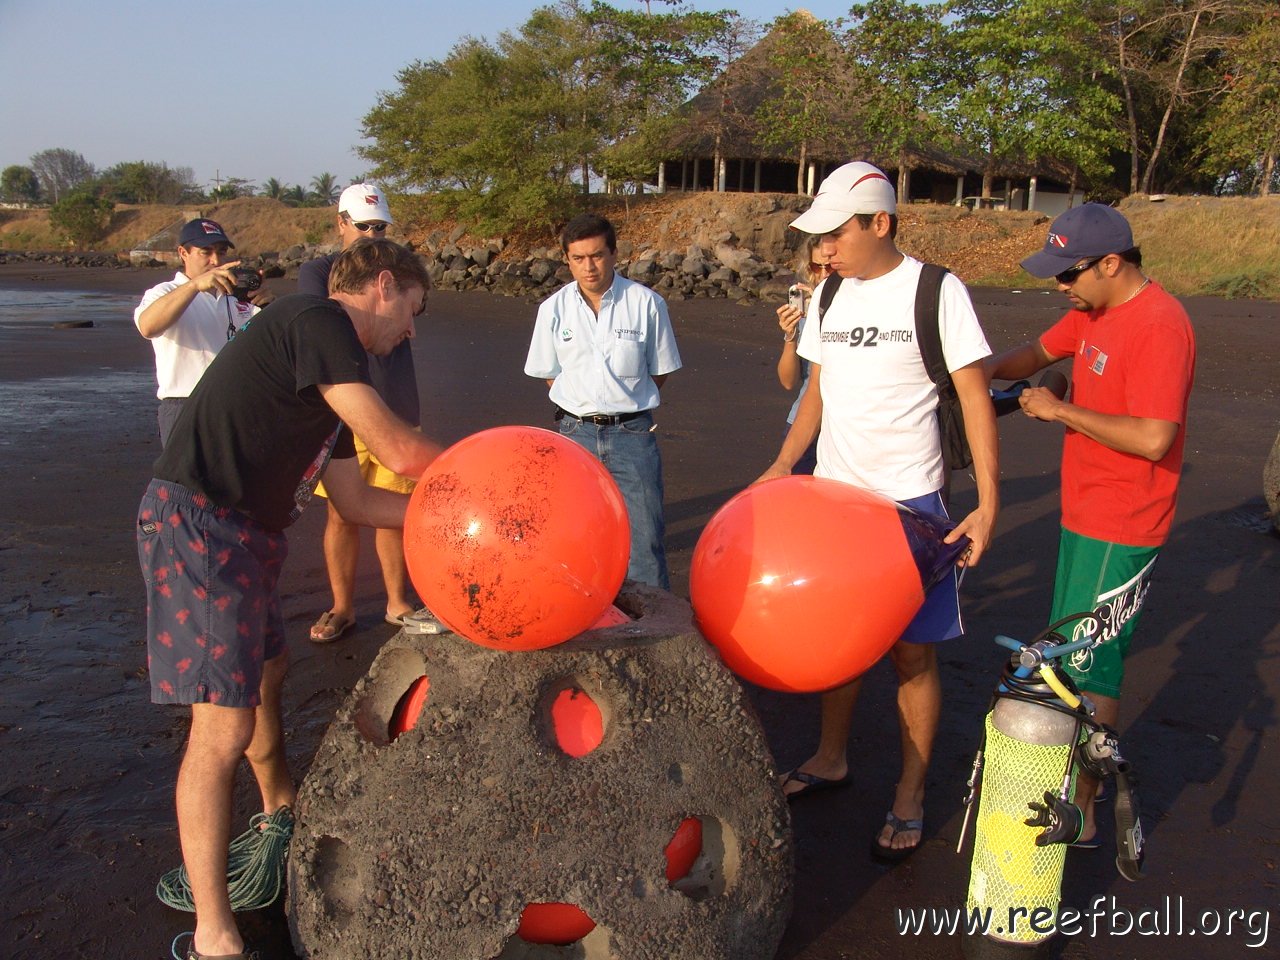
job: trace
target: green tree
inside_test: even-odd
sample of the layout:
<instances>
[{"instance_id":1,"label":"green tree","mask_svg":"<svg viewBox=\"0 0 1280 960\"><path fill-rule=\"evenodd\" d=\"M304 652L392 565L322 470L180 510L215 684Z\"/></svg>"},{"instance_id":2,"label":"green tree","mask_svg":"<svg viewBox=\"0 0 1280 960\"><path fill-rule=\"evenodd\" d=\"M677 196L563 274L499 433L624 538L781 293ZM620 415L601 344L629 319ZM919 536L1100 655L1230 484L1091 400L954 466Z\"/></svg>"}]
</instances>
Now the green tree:
<instances>
[{"instance_id":1,"label":"green tree","mask_svg":"<svg viewBox=\"0 0 1280 960\"><path fill-rule=\"evenodd\" d=\"M33 155L28 162L39 178L43 194L54 203L75 188L92 181L95 175L95 168L80 153L64 148L56 148L42 151Z\"/></svg>"},{"instance_id":2,"label":"green tree","mask_svg":"<svg viewBox=\"0 0 1280 960\"><path fill-rule=\"evenodd\" d=\"M1201 133L1197 130L1215 99L1224 93L1228 84L1222 65L1231 44L1261 12L1274 7L1274 0L1084 0L1089 21L1100 25L1098 51L1113 79L1124 106L1124 128L1128 144L1129 164L1128 193L1148 193L1161 189L1200 189L1203 173L1199 165Z\"/></svg>"},{"instance_id":3,"label":"green tree","mask_svg":"<svg viewBox=\"0 0 1280 960\"><path fill-rule=\"evenodd\" d=\"M938 119L936 94L941 82L938 69L943 30L939 7L922 7L904 0L872 0L849 9L852 22L843 42L853 66L852 89L859 91L857 111L863 135L881 151L897 161L898 176L897 195L908 198L911 164L909 149L949 137Z\"/></svg>"},{"instance_id":4,"label":"green tree","mask_svg":"<svg viewBox=\"0 0 1280 960\"><path fill-rule=\"evenodd\" d=\"M743 76L755 68L745 63L744 56L760 39L761 29L760 23L731 14L725 15L708 40L706 47L710 62L710 78L695 100L694 109L677 111L666 119L675 132L683 132L684 136L708 140L712 146L713 181L716 189L720 187L720 173L726 143L734 134L749 130L756 126L750 98L736 95L735 91L763 80L758 71L751 77Z\"/></svg>"},{"instance_id":5,"label":"green tree","mask_svg":"<svg viewBox=\"0 0 1280 960\"><path fill-rule=\"evenodd\" d=\"M1114 139L1116 101L1097 94L1098 84L1083 85L1080 72L1069 65L1091 59L1085 41L1090 27L1078 4L1065 0L950 0L944 11L954 22L947 34L945 60L949 75L943 90L945 97L944 115L963 140L980 152L983 177L981 197L990 198L997 171L1055 154L1081 140L1075 159L1088 161L1104 152L1105 145Z\"/></svg>"},{"instance_id":6,"label":"green tree","mask_svg":"<svg viewBox=\"0 0 1280 960\"><path fill-rule=\"evenodd\" d=\"M837 105L846 100L849 87L843 54L828 25L803 10L782 16L774 23L765 42L769 45L768 59L776 79L775 95L768 97L756 112L763 142L778 147L795 149L798 163L796 193L805 193L805 179L812 147L822 141L847 135Z\"/></svg>"},{"instance_id":7,"label":"green tree","mask_svg":"<svg viewBox=\"0 0 1280 960\"><path fill-rule=\"evenodd\" d=\"M104 236L110 223L114 206L110 200L99 196L90 190L84 189L66 195L51 207L49 215L50 224L75 246L82 249L90 246Z\"/></svg>"},{"instance_id":8,"label":"green tree","mask_svg":"<svg viewBox=\"0 0 1280 960\"><path fill-rule=\"evenodd\" d=\"M33 203L38 201L40 193L40 183L35 171L28 167L20 165L11 165L0 172L0 196L8 203Z\"/></svg>"},{"instance_id":9,"label":"green tree","mask_svg":"<svg viewBox=\"0 0 1280 960\"><path fill-rule=\"evenodd\" d=\"M153 203L174 204L180 202L186 193L195 188L194 175L190 167L170 168L166 164L142 161L120 163L102 172L98 179L100 194L117 202L138 204Z\"/></svg>"},{"instance_id":10,"label":"green tree","mask_svg":"<svg viewBox=\"0 0 1280 960\"><path fill-rule=\"evenodd\" d=\"M579 204L574 195L590 189L593 177L605 170L624 178L655 157L656 146L647 121L688 90L680 78L696 74L700 62L689 34L700 21L696 19L641 24L606 5L568 2L535 10L518 33L502 33L494 43L470 38L455 46L443 61L415 62L398 73L398 90L383 94L364 120L364 134L372 143L359 152L374 165L372 176L397 186L435 191L443 213L477 221L485 229L508 229L515 226L549 228ZM638 133L651 135L627 152L610 154L610 149Z\"/></svg>"},{"instance_id":11,"label":"green tree","mask_svg":"<svg viewBox=\"0 0 1280 960\"><path fill-rule=\"evenodd\" d=\"M253 182L239 177L229 177L220 179L215 189L209 192L209 198L216 202L222 202L243 197L249 197L254 195L255 189Z\"/></svg>"},{"instance_id":12,"label":"green tree","mask_svg":"<svg viewBox=\"0 0 1280 960\"><path fill-rule=\"evenodd\" d=\"M287 204L291 206L302 206L306 204L307 196L305 189L299 185L294 185L284 189L281 195L280 199Z\"/></svg>"},{"instance_id":13,"label":"green tree","mask_svg":"<svg viewBox=\"0 0 1280 960\"><path fill-rule=\"evenodd\" d=\"M685 11L657 15L620 10L596 1L586 17L596 41L594 62L599 75L597 83L611 92L603 101L603 126L595 132L600 142L591 164L595 170L613 181L640 181L652 173L663 156L676 119L676 111L697 87L711 79L719 65L719 48L732 38L746 37L750 23L727 11L710 13Z\"/></svg>"},{"instance_id":14,"label":"green tree","mask_svg":"<svg viewBox=\"0 0 1280 960\"><path fill-rule=\"evenodd\" d=\"M454 47L444 61L416 62L399 71L397 92L383 95L364 121L364 134L373 143L359 152L374 165L374 177L400 187L419 187L435 193L442 213L476 221L485 229L508 229L517 225L549 227L568 209L574 191L569 176L583 155L583 143L574 137L585 111L570 104L555 79L559 63L538 57L527 43L510 34L502 34L497 46L471 37ZM527 29L539 29L544 46L552 43L547 30L526 25ZM551 13L544 11L540 19L546 24Z\"/></svg>"},{"instance_id":15,"label":"green tree","mask_svg":"<svg viewBox=\"0 0 1280 960\"><path fill-rule=\"evenodd\" d=\"M264 184L261 191L262 196L279 201L283 201L288 187L273 177L267 180Z\"/></svg>"},{"instance_id":16,"label":"green tree","mask_svg":"<svg viewBox=\"0 0 1280 960\"><path fill-rule=\"evenodd\" d=\"M324 172L312 178L311 183L311 197L315 199L318 205L332 205L337 203L341 190L341 185L331 173Z\"/></svg>"},{"instance_id":17,"label":"green tree","mask_svg":"<svg viewBox=\"0 0 1280 960\"><path fill-rule=\"evenodd\" d=\"M1202 167L1222 180L1236 180L1239 192L1271 194L1277 170L1277 156L1280 152L1280 8L1262 12L1249 30L1229 49L1226 67L1226 90L1205 124L1205 151Z\"/></svg>"}]
</instances>

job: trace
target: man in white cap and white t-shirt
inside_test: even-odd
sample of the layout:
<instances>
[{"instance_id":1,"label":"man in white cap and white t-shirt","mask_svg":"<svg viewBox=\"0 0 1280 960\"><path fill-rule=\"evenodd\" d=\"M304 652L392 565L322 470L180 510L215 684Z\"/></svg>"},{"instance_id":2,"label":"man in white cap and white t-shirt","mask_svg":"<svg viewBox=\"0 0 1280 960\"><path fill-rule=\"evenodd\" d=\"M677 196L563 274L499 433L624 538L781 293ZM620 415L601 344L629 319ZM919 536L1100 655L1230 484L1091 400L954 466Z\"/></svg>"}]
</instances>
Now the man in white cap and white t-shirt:
<instances>
[{"instance_id":1,"label":"man in white cap and white t-shirt","mask_svg":"<svg viewBox=\"0 0 1280 960\"><path fill-rule=\"evenodd\" d=\"M334 601L310 629L310 640L320 643L335 641L355 623L354 587L360 542L360 526L346 522L330 503L324 539L324 553ZM410 632L439 633L440 626L425 608L417 609L411 598L403 550L403 532L399 529L376 529L374 537L387 596L385 620ZM368 356L371 383L394 414L411 426L420 427L419 399L410 340L405 338L387 357ZM350 185L341 194L338 207L337 227L343 250L362 237L382 238L393 221L384 191L373 185L363 183ZM411 493L417 478L400 476L382 465L356 436L357 461L367 484L400 493ZM299 269L298 292L327 298L329 275L337 253L305 262ZM316 492L325 495L322 485Z\"/></svg>"},{"instance_id":2,"label":"man in white cap and white t-shirt","mask_svg":"<svg viewBox=\"0 0 1280 960\"><path fill-rule=\"evenodd\" d=\"M817 476L854 484L919 510L945 516L943 459L936 414L938 395L921 355L915 332L915 299L923 265L896 248L896 201L893 186L881 171L866 162L850 162L825 178L810 208L790 226L821 237L820 246L841 282L821 321L817 316L823 285L813 292L798 353L811 364L810 384L776 461L760 480L786 475L817 436ZM889 652L899 681L897 699L903 756L902 773L884 823L871 840L871 853L881 860L900 860L922 842L924 782L942 703L935 644L962 634L955 575L931 588L919 613ZM947 273L939 297L939 330L945 361L961 403L977 484L978 506L961 520L947 541L969 536L972 546L962 564L975 565L991 541L999 506L997 432L983 361L991 353L962 281ZM822 729L816 754L783 776L783 789L789 798L850 783L847 747L860 679L822 695Z\"/></svg>"}]
</instances>

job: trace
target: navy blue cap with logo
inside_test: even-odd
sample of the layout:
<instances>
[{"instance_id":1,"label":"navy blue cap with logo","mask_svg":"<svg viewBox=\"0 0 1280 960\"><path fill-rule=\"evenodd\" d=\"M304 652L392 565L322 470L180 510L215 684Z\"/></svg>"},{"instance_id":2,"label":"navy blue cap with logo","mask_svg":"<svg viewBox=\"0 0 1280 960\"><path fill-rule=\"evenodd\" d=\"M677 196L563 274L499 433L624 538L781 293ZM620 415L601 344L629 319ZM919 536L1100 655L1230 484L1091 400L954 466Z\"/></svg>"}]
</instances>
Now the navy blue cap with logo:
<instances>
[{"instance_id":1,"label":"navy blue cap with logo","mask_svg":"<svg viewBox=\"0 0 1280 960\"><path fill-rule=\"evenodd\" d=\"M183 227L179 236L179 246L193 246L205 248L224 243L234 249L234 245L226 235L221 225L211 219L199 218L187 222Z\"/></svg>"},{"instance_id":2,"label":"navy blue cap with logo","mask_svg":"<svg viewBox=\"0 0 1280 960\"><path fill-rule=\"evenodd\" d=\"M1021 261L1022 267L1033 276L1048 279L1072 267L1082 260L1127 251L1134 247L1133 235L1129 223L1120 212L1105 204L1088 203L1067 211L1053 221L1043 250Z\"/></svg>"}]
</instances>

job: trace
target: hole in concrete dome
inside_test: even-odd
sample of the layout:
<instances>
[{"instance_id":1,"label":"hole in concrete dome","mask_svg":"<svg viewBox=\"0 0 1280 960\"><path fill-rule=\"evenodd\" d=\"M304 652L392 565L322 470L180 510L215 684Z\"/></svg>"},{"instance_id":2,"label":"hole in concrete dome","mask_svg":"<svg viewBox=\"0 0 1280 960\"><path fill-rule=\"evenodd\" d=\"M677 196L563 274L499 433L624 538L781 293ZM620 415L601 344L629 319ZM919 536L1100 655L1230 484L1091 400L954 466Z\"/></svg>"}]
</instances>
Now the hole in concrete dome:
<instances>
[{"instance_id":1,"label":"hole in concrete dome","mask_svg":"<svg viewBox=\"0 0 1280 960\"><path fill-rule=\"evenodd\" d=\"M697 858L702 853L702 823L698 817L687 817L680 824L664 849L664 855L666 859L666 879L670 885L687 877Z\"/></svg>"},{"instance_id":2,"label":"hole in concrete dome","mask_svg":"<svg viewBox=\"0 0 1280 960\"><path fill-rule=\"evenodd\" d=\"M670 886L696 902L720 896L735 883L740 865L740 860L736 835L731 827L717 818L709 816L689 817L682 821L665 850L667 879Z\"/></svg>"},{"instance_id":3,"label":"hole in concrete dome","mask_svg":"<svg viewBox=\"0 0 1280 960\"><path fill-rule=\"evenodd\" d=\"M595 921L576 904L556 902L529 903L522 912L516 936L528 943L564 946L580 941L596 928Z\"/></svg>"},{"instance_id":4,"label":"hole in concrete dome","mask_svg":"<svg viewBox=\"0 0 1280 960\"><path fill-rule=\"evenodd\" d=\"M592 625L589 629L594 630L603 629L631 622L631 617L616 605L611 604Z\"/></svg>"},{"instance_id":5,"label":"hole in concrete dome","mask_svg":"<svg viewBox=\"0 0 1280 960\"><path fill-rule=\"evenodd\" d=\"M611 936L609 928L602 924L593 924L591 929L579 939L569 941L564 944L549 942L536 942L525 939L517 933L508 938L502 951L493 960L616 960L616 955L611 949ZM521 929L527 929L524 925L531 910L536 917L541 907L561 907L572 908L562 916L573 917L572 911L577 911L590 922L590 918L572 904L539 903L528 905L521 918ZM586 923L581 923L579 930L586 929ZM576 931L561 931L570 934Z\"/></svg>"},{"instance_id":6,"label":"hole in concrete dome","mask_svg":"<svg viewBox=\"0 0 1280 960\"><path fill-rule=\"evenodd\" d=\"M613 608L619 611L631 620L638 620L643 618L644 612L642 605L638 600L639 598L633 595L620 594L613 602Z\"/></svg>"},{"instance_id":7,"label":"hole in concrete dome","mask_svg":"<svg viewBox=\"0 0 1280 960\"><path fill-rule=\"evenodd\" d=\"M394 741L399 735L412 729L416 724L426 703L430 684L427 675L422 675L413 682L400 699L393 710L388 726L388 739Z\"/></svg>"},{"instance_id":8,"label":"hole in concrete dome","mask_svg":"<svg viewBox=\"0 0 1280 960\"><path fill-rule=\"evenodd\" d=\"M316 844L315 871L316 883L321 893L326 910L336 923L342 926L358 913L366 890L365 876L359 861L347 843L333 836L321 836Z\"/></svg>"},{"instance_id":9,"label":"hole in concrete dome","mask_svg":"<svg viewBox=\"0 0 1280 960\"><path fill-rule=\"evenodd\" d=\"M674 785L682 785L690 778L683 764L676 762L670 765L667 772L667 777L670 783Z\"/></svg>"},{"instance_id":10,"label":"hole in concrete dome","mask_svg":"<svg viewBox=\"0 0 1280 960\"><path fill-rule=\"evenodd\" d=\"M395 648L384 653L377 662L365 684L362 695L354 708L354 722L361 735L368 741L380 746L390 743L398 733L411 728L416 722L426 695L426 665L423 656L410 648ZM415 687L419 700L411 723L393 734L391 726L399 707ZM406 704L401 710L402 713L415 704Z\"/></svg>"},{"instance_id":11,"label":"hole in concrete dome","mask_svg":"<svg viewBox=\"0 0 1280 960\"><path fill-rule=\"evenodd\" d=\"M575 678L564 678L551 684L541 699L541 727L552 744L570 757L581 758L598 748L603 740L608 718L601 706L601 698L591 696Z\"/></svg>"}]
</instances>

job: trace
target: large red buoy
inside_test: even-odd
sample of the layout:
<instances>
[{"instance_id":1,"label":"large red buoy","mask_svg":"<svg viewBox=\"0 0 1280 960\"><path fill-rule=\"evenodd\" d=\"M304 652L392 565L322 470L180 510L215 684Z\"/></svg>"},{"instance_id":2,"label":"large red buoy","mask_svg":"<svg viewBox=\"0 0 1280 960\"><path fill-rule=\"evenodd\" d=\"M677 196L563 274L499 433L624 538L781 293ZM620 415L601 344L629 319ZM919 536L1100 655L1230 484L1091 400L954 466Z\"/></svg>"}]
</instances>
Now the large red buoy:
<instances>
[{"instance_id":1,"label":"large red buoy","mask_svg":"<svg viewBox=\"0 0 1280 960\"><path fill-rule=\"evenodd\" d=\"M754 485L731 499L710 521L699 540L692 559L690 589L697 624L735 674L762 686L786 692L811 692L834 688L864 673L888 651L921 606L926 589L948 572L968 541L947 545L941 542L954 523L913 511L883 497L839 481L794 475Z\"/></svg>"},{"instance_id":2,"label":"large red buoy","mask_svg":"<svg viewBox=\"0 0 1280 960\"><path fill-rule=\"evenodd\" d=\"M468 437L444 451L424 473L411 497L405 524L404 547L409 574L420 597L449 629L481 645L506 650L538 649L556 644L592 627L610 607L624 579L628 561L630 533L623 497L606 469L584 449L553 432L537 428L510 426L486 430Z\"/></svg>"}]
</instances>

